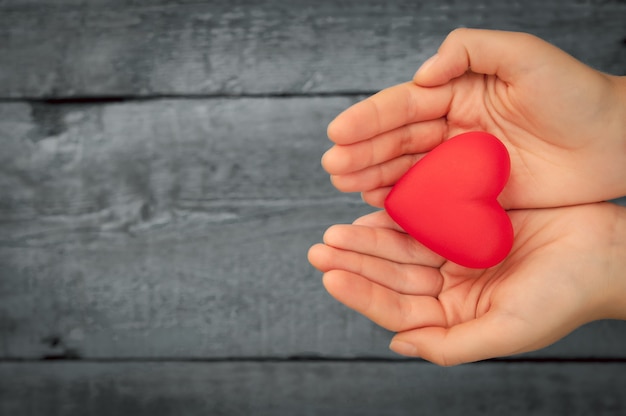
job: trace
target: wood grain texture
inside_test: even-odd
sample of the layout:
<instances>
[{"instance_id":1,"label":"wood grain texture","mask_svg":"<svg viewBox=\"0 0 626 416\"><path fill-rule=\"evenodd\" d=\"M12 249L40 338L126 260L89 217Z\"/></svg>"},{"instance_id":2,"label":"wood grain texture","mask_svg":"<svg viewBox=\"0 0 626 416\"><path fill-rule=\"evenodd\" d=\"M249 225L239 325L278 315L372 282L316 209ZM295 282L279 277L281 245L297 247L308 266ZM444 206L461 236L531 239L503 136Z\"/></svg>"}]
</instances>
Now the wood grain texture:
<instances>
[{"instance_id":1,"label":"wood grain texture","mask_svg":"<svg viewBox=\"0 0 626 416\"><path fill-rule=\"evenodd\" d=\"M348 222L371 210L355 195L342 195L332 188L318 161L328 146L324 127L335 115L365 94L407 80L454 27L467 26L525 31L537 34L598 69L624 75L626 3L621 0L531 0L522 2L434 0L261 1L139 0L0 0L0 338L0 415L322 415L474 415L617 415L626 413L626 322L602 321L587 325L551 347L525 356L538 361L489 362L444 369L423 362L401 359L386 349L391 334L334 301L322 288L319 274L306 262L306 251L331 223Z\"/></svg>"},{"instance_id":2,"label":"wood grain texture","mask_svg":"<svg viewBox=\"0 0 626 416\"><path fill-rule=\"evenodd\" d=\"M0 342L3 356L81 355L90 356L228 356L331 352L347 337L370 339L376 332L363 322L357 324L324 294L318 276L306 262L306 250L332 222L349 221L367 210L363 204L334 192L318 161L328 143L324 138L324 119L349 104L348 98L263 100L169 101L113 105L32 107L21 104L1 105L0 134L5 151L1 157L0 262L2 273ZM345 335L326 346L327 337Z\"/></svg>"},{"instance_id":3,"label":"wood grain texture","mask_svg":"<svg viewBox=\"0 0 626 416\"><path fill-rule=\"evenodd\" d=\"M353 103L354 98L328 98L188 100L165 100L103 105L0 104L0 138L5 150L0 156L3 173L0 188L6 197L0 203L0 212L25 219L59 215L78 215L102 211L112 206L146 204L144 215L153 216L177 210L206 210L232 200L264 200L313 199L337 195L320 165L321 154L332 144L326 138L326 125L338 113Z\"/></svg>"},{"instance_id":4,"label":"wood grain texture","mask_svg":"<svg viewBox=\"0 0 626 416\"><path fill-rule=\"evenodd\" d=\"M623 45L626 4L619 0L581 2L533 0L513 3L494 0L483 0L468 2L434 0L381 2L376 0L294 2L242 0L233 2L201 1L159 1L148 4L127 0L113 2L72 0L54 1L31 0L23 2L4 0L0 6L0 98L114 96L294 94L374 91L409 79L422 61L431 55L449 31L461 26L523 31L536 34L564 49L590 65L611 73L623 74L626 67L626 49Z\"/></svg>"},{"instance_id":5,"label":"wood grain texture","mask_svg":"<svg viewBox=\"0 0 626 416\"><path fill-rule=\"evenodd\" d=\"M352 98L332 97L270 99L157 100L125 103L56 105L13 103L0 105L0 195L0 358L81 357L207 357L374 356L393 357L387 349L390 334L336 303L324 292L318 275L306 262L306 251L331 223L348 222L371 210L354 195L342 195L332 188L318 161L329 142L324 139L324 127L330 118L353 102ZM546 357L625 357L626 323L606 321L585 327L563 342L534 355Z\"/></svg>"},{"instance_id":6,"label":"wood grain texture","mask_svg":"<svg viewBox=\"0 0 626 416\"><path fill-rule=\"evenodd\" d=\"M621 415L626 412L626 363L579 363L547 364L509 363L469 365L445 369L423 363L345 362L237 363L82 363L58 362L54 363L0 363L0 413L8 415L37 416L156 415L296 415L459 415L544 415L548 416Z\"/></svg>"}]
</instances>

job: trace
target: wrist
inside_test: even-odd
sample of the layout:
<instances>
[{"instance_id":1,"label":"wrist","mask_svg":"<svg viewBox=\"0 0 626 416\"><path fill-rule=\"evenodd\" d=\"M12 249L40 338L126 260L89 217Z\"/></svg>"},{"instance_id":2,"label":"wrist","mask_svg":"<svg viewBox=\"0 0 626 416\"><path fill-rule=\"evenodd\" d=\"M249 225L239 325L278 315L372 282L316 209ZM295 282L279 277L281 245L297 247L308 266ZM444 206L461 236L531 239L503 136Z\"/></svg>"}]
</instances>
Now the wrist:
<instances>
[{"instance_id":1,"label":"wrist","mask_svg":"<svg viewBox=\"0 0 626 416\"><path fill-rule=\"evenodd\" d=\"M607 249L609 253L608 274L608 282L605 290L607 298L605 305L605 313L603 314L605 319L615 319L626 320L626 207L615 206L616 216L614 231Z\"/></svg>"},{"instance_id":2,"label":"wrist","mask_svg":"<svg viewBox=\"0 0 626 416\"><path fill-rule=\"evenodd\" d=\"M626 196L626 76L616 76L610 75L609 79L612 85L612 90L614 91L615 95L614 129L611 129L614 133L615 140L617 140L618 146L618 151L621 151L621 156L623 161L622 165L624 170L622 178L623 178L621 185L621 196Z\"/></svg>"}]
</instances>

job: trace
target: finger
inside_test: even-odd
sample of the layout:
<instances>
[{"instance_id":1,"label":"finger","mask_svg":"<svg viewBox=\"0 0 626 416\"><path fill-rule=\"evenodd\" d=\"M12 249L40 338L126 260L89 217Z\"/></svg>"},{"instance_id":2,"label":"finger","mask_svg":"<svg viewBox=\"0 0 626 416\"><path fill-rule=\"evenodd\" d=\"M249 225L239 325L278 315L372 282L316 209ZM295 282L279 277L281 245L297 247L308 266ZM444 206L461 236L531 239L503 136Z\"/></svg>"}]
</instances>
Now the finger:
<instances>
[{"instance_id":1,"label":"finger","mask_svg":"<svg viewBox=\"0 0 626 416\"><path fill-rule=\"evenodd\" d=\"M364 215L356 219L352 224L355 225L364 226L372 228L384 228L394 230L399 232L404 233L404 231L389 215L386 211L382 210Z\"/></svg>"},{"instance_id":2,"label":"finger","mask_svg":"<svg viewBox=\"0 0 626 416\"><path fill-rule=\"evenodd\" d=\"M350 173L343 175L331 175L331 183L339 190L345 192L361 192L373 190L382 187L390 186L394 184L418 161L426 154L412 154L401 156L387 162L369 167L357 172Z\"/></svg>"},{"instance_id":3,"label":"finger","mask_svg":"<svg viewBox=\"0 0 626 416\"><path fill-rule=\"evenodd\" d=\"M328 137L338 145L347 145L368 139L409 124L442 118L446 114L452 98L452 89L447 86L439 88L423 88L409 82L386 89L352 106L339 115L328 126Z\"/></svg>"},{"instance_id":4,"label":"finger","mask_svg":"<svg viewBox=\"0 0 626 416\"><path fill-rule=\"evenodd\" d=\"M397 332L427 326L440 326L445 325L445 318L443 309L436 298L429 296L411 296L398 293L356 274L341 270L333 270L324 274L323 283L327 291L336 299L348 307L362 314L386 329Z\"/></svg>"},{"instance_id":5,"label":"finger","mask_svg":"<svg viewBox=\"0 0 626 416\"><path fill-rule=\"evenodd\" d=\"M337 249L326 245L318 245L311 248L310 257L318 269L324 272L335 270L343 270L360 276L400 294L436 296L440 293L443 282L443 278L438 269L419 265L401 264L356 252Z\"/></svg>"},{"instance_id":6,"label":"finger","mask_svg":"<svg viewBox=\"0 0 626 416\"><path fill-rule=\"evenodd\" d=\"M533 332L520 320L514 319L493 313L489 313L480 318L453 326L449 328L439 327L422 328L397 334L389 345L392 350L402 355L411 356L418 356L442 366L449 366L520 353L528 350L528 340L533 338Z\"/></svg>"},{"instance_id":7,"label":"finger","mask_svg":"<svg viewBox=\"0 0 626 416\"><path fill-rule=\"evenodd\" d=\"M328 247L323 244L316 244L309 248L307 255L307 258L310 264L318 270L324 272L331 270L327 266L328 261L326 259L327 255L323 248Z\"/></svg>"},{"instance_id":8,"label":"finger","mask_svg":"<svg viewBox=\"0 0 626 416\"><path fill-rule=\"evenodd\" d=\"M445 119L439 119L406 125L374 137L371 139L347 145L335 145L322 156L322 165L327 172L332 175L340 175L358 171L374 165L380 164L406 154L424 153L432 149L443 141L446 133L446 126Z\"/></svg>"},{"instance_id":9,"label":"finger","mask_svg":"<svg viewBox=\"0 0 626 416\"><path fill-rule=\"evenodd\" d=\"M374 207L379 208L384 208L384 202L392 188L391 186L386 186L388 187L383 187L368 191L365 191L361 193L362 200L368 204Z\"/></svg>"},{"instance_id":10,"label":"finger","mask_svg":"<svg viewBox=\"0 0 626 416\"><path fill-rule=\"evenodd\" d=\"M389 260L397 263L414 264L440 268L444 261L442 257L436 254L408 235L391 229L379 228L373 228L365 226L351 225L340 225L331 226L326 232L323 238L325 244L339 249L353 251Z\"/></svg>"},{"instance_id":11,"label":"finger","mask_svg":"<svg viewBox=\"0 0 626 416\"><path fill-rule=\"evenodd\" d=\"M453 79L462 75L469 69L476 73L497 76L505 82L513 82L519 74L526 72L528 68L528 55L540 59L542 54L553 54L559 49L532 35L523 33L463 28L454 30L449 34L441 45L436 55L424 63L414 76L414 82L419 85L431 87L442 85Z\"/></svg>"}]
</instances>

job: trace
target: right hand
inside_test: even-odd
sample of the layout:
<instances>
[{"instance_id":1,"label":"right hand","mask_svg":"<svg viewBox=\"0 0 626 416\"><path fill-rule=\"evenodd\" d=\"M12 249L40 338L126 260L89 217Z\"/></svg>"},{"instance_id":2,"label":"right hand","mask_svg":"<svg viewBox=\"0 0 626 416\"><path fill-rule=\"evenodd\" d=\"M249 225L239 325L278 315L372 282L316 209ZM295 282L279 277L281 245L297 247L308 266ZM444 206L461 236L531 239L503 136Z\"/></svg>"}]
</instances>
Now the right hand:
<instances>
[{"instance_id":1,"label":"right hand","mask_svg":"<svg viewBox=\"0 0 626 416\"><path fill-rule=\"evenodd\" d=\"M383 210L360 218L351 225L334 225L324 234L324 243L313 246L309 252L309 261L324 274L323 281L328 292L340 302L362 314L386 329L397 332L390 347L399 354L421 357L440 365L451 365L532 351L548 346L583 324L599 319L626 319L626 208L606 203L561 208L511 211L511 217L517 236L511 253L503 262L489 269L468 269L448 261L430 251L402 231Z\"/></svg>"}]
</instances>

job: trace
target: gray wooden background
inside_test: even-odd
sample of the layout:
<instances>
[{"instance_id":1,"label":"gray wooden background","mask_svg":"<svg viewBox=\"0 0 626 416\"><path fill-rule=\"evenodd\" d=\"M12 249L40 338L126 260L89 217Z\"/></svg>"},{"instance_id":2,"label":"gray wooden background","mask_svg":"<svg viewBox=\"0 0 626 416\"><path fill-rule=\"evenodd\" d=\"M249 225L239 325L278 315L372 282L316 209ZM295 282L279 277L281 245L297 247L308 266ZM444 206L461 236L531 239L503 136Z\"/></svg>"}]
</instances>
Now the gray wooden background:
<instances>
[{"instance_id":1,"label":"gray wooden background","mask_svg":"<svg viewBox=\"0 0 626 416\"><path fill-rule=\"evenodd\" d=\"M495 0L332 1L68 0L0 0L0 415L454 415L458 414L547 415L626 414L626 322L604 321L587 325L548 349L516 357L445 369L417 360L404 360L387 351L390 334L335 302L323 291L319 274L306 262L306 251L331 223L349 221L371 210L355 196L335 192L318 162L328 145L325 126L338 112L376 90L407 80L454 27L465 26L527 31L549 40L595 68L616 74L626 75L626 3L622 0L530 0L514 2Z\"/></svg>"}]
</instances>

